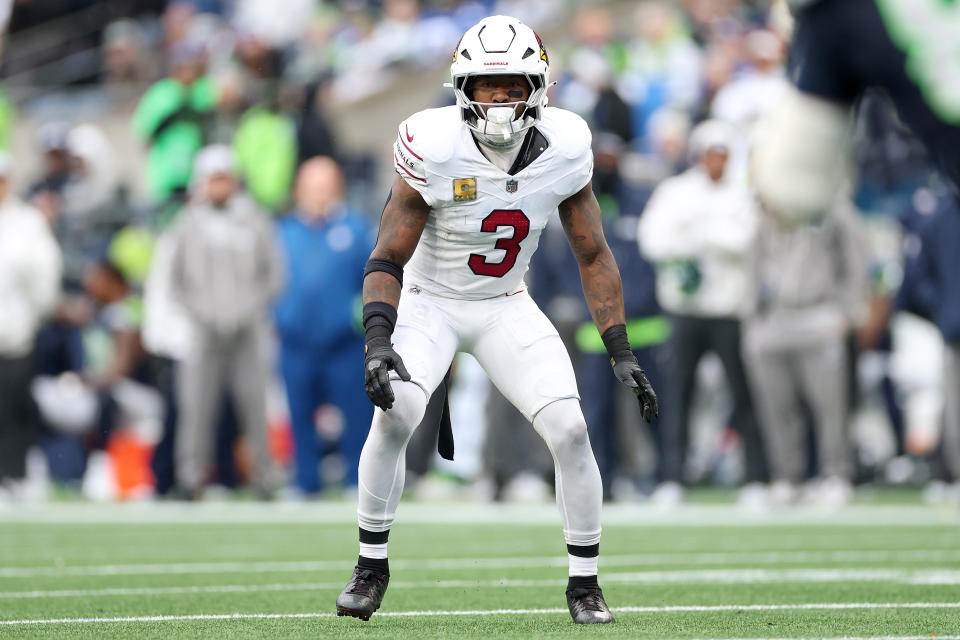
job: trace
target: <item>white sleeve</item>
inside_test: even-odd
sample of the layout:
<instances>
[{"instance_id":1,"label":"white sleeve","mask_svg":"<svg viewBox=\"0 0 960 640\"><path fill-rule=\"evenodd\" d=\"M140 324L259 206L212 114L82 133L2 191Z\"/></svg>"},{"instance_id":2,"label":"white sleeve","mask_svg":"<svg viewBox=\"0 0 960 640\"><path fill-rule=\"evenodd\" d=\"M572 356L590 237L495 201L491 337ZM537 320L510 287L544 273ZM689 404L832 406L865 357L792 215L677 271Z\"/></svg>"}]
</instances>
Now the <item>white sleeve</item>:
<instances>
[{"instance_id":1,"label":"white sleeve","mask_svg":"<svg viewBox=\"0 0 960 640\"><path fill-rule=\"evenodd\" d=\"M592 180L593 170L593 154L588 146L587 152L582 157L577 160L573 170L569 175L568 183L572 188L569 195L573 195L579 192Z\"/></svg>"},{"instance_id":2,"label":"white sleeve","mask_svg":"<svg viewBox=\"0 0 960 640\"><path fill-rule=\"evenodd\" d=\"M592 180L594 164L592 145L592 134L586 122L578 116L571 119L569 130L571 144L565 144L564 153L571 162L571 168L565 179L565 183L568 187L567 198L579 192Z\"/></svg>"},{"instance_id":3,"label":"white sleeve","mask_svg":"<svg viewBox=\"0 0 960 640\"><path fill-rule=\"evenodd\" d=\"M426 203L432 207L434 203L428 183L428 175L424 164L423 153L414 148L414 140L405 140L406 133L409 129L406 122L400 124L394 147L394 167L399 176L422 195Z\"/></svg>"}]
</instances>

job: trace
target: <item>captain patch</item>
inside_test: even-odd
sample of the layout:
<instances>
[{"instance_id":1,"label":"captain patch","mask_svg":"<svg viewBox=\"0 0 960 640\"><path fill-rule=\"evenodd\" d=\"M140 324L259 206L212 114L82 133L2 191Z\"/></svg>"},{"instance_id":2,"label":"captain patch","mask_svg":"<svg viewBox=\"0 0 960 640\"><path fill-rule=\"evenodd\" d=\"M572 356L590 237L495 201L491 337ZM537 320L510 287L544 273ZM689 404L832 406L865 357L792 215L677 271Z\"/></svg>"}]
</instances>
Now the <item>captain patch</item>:
<instances>
[{"instance_id":1,"label":"captain patch","mask_svg":"<svg viewBox=\"0 0 960 640\"><path fill-rule=\"evenodd\" d=\"M454 179L453 185L454 201L459 202L476 200L477 196L477 189L476 178L463 178L461 179Z\"/></svg>"}]
</instances>

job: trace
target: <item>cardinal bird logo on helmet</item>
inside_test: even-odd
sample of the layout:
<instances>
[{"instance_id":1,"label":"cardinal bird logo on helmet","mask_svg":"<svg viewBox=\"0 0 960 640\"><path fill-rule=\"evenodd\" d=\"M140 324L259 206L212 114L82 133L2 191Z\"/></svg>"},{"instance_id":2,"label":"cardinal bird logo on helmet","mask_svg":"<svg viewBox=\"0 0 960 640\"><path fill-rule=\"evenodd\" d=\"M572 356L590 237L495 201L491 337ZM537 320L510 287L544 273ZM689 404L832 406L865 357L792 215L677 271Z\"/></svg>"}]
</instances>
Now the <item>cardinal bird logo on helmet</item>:
<instances>
[{"instance_id":1,"label":"cardinal bird logo on helmet","mask_svg":"<svg viewBox=\"0 0 960 640\"><path fill-rule=\"evenodd\" d=\"M452 62L454 63L457 61L458 53L461 44L463 39L462 35L459 41L458 39L458 42L455 48L452 57Z\"/></svg>"},{"instance_id":2,"label":"cardinal bird logo on helmet","mask_svg":"<svg viewBox=\"0 0 960 640\"><path fill-rule=\"evenodd\" d=\"M536 32L534 32L537 42L540 48L540 59L549 64L548 56L544 46L540 37Z\"/></svg>"}]
</instances>

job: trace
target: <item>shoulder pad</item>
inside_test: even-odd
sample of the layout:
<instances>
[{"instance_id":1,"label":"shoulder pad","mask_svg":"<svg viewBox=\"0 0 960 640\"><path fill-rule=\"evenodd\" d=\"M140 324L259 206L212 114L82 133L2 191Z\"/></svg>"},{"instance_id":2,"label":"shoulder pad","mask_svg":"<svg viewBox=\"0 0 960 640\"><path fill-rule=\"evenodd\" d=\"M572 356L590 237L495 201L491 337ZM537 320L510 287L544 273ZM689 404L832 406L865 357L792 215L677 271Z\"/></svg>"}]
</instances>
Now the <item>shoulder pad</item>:
<instances>
[{"instance_id":1,"label":"shoulder pad","mask_svg":"<svg viewBox=\"0 0 960 640\"><path fill-rule=\"evenodd\" d=\"M592 134L586 122L578 115L570 111L554 107L546 107L541 121L548 134L552 144L556 145L558 150L563 157L570 159L578 158L591 152Z\"/></svg>"},{"instance_id":2,"label":"shoulder pad","mask_svg":"<svg viewBox=\"0 0 960 640\"><path fill-rule=\"evenodd\" d=\"M454 152L457 135L461 122L456 106L422 110L412 115L402 122L398 129L398 141L403 149L420 157L421 161L429 163L441 163L450 159Z\"/></svg>"}]
</instances>

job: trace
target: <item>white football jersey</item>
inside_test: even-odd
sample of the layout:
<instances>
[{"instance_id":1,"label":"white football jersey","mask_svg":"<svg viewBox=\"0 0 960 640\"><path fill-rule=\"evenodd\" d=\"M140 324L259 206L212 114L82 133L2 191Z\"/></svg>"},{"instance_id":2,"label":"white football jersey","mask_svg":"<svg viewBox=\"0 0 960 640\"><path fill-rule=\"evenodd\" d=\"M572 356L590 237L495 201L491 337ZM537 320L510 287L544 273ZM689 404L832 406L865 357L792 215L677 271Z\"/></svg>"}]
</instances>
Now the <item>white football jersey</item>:
<instances>
[{"instance_id":1,"label":"white football jersey","mask_svg":"<svg viewBox=\"0 0 960 640\"><path fill-rule=\"evenodd\" d=\"M539 241L540 234L562 201L581 190L591 180L593 168L590 130L582 118L571 112L554 107L543 109L543 117L535 127L547 141L546 148L532 163L511 175L494 165L482 154L469 129L463 123L456 105L418 112L400 124L394 154L396 172L420 193L432 210L416 250L404 270L404 286L414 285L440 296L472 300L490 298L524 289L523 277Z\"/></svg>"}]
</instances>

